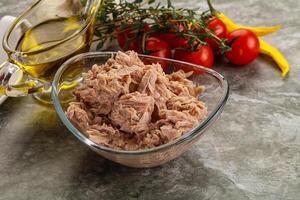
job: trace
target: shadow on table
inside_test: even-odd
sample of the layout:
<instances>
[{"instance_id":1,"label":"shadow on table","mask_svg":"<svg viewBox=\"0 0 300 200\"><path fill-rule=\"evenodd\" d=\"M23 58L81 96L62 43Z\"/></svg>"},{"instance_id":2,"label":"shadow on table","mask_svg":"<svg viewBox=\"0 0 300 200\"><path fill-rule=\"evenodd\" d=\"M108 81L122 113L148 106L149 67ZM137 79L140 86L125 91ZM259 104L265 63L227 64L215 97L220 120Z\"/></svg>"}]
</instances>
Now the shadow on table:
<instances>
[{"instance_id":1,"label":"shadow on table","mask_svg":"<svg viewBox=\"0 0 300 200\"><path fill-rule=\"evenodd\" d=\"M235 198L240 199L247 199L243 192L229 179L220 171L205 167L200 160L201 156L189 151L184 154L180 157L162 166L153 168L143 169L128 168L112 162L100 157L92 151L88 151L82 159L84 160L78 168L78 173L73 175L73 181L78 183L72 192L68 195L68 199L150 199L211 199L221 199L225 198L231 199Z\"/></svg>"}]
</instances>

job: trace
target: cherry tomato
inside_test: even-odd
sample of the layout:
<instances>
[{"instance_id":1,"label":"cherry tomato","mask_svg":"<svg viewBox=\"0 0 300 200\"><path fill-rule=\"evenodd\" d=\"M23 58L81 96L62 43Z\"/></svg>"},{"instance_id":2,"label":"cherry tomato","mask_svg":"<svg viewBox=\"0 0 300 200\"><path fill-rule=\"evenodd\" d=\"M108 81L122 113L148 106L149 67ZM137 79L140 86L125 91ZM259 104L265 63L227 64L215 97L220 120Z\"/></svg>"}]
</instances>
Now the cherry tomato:
<instances>
[{"instance_id":1,"label":"cherry tomato","mask_svg":"<svg viewBox=\"0 0 300 200\"><path fill-rule=\"evenodd\" d=\"M237 65L245 65L250 63L254 60L255 60L259 53L259 40L257 36L251 31L246 29L239 29L232 32L228 35L228 41L230 45L231 43L231 51L226 52L225 55L230 62Z\"/></svg>"},{"instance_id":2,"label":"cherry tomato","mask_svg":"<svg viewBox=\"0 0 300 200\"><path fill-rule=\"evenodd\" d=\"M176 36L171 44L171 46L173 49L178 48L190 48L190 45L188 45L188 39L184 37L180 36Z\"/></svg>"},{"instance_id":3,"label":"cherry tomato","mask_svg":"<svg viewBox=\"0 0 300 200\"><path fill-rule=\"evenodd\" d=\"M140 35L138 38L136 31L135 33L132 29L130 24L126 29L122 31L118 30L117 33L117 40L119 45L121 49L126 50L133 50L137 52L141 52L141 48L142 38ZM145 24L143 30L143 32L149 32L150 30L150 26L147 24ZM128 42L128 44L126 44L127 40Z\"/></svg>"},{"instance_id":4,"label":"cherry tomato","mask_svg":"<svg viewBox=\"0 0 300 200\"><path fill-rule=\"evenodd\" d=\"M160 38L167 42L171 48L177 48L182 47L182 44L185 43L186 39L184 37L180 36L178 36L174 33L157 33L159 34L155 34L152 36ZM177 28L171 28L170 31L171 32L179 31L180 32L184 30L184 26L181 24L175 26L177 26ZM172 23L171 21L170 23Z\"/></svg>"},{"instance_id":5,"label":"cherry tomato","mask_svg":"<svg viewBox=\"0 0 300 200\"><path fill-rule=\"evenodd\" d=\"M214 32L214 34L218 37L222 39L223 37L223 39L227 37L227 30L226 26L223 22L223 21L217 18L213 18L208 24L208 29L209 29ZM211 38L206 38L205 40L208 44L213 50L217 50L219 49L219 45L218 42Z\"/></svg>"},{"instance_id":6,"label":"cherry tomato","mask_svg":"<svg viewBox=\"0 0 300 200\"><path fill-rule=\"evenodd\" d=\"M214 61L214 57L212 49L208 46L199 46L196 52L182 49L176 49L174 53L174 59L187 62L194 64L200 65L205 67L210 68L213 66ZM200 71L194 71L194 74L199 74L203 73L202 70L198 70ZM190 69L183 68L184 72L188 72L192 70Z\"/></svg>"},{"instance_id":7,"label":"cherry tomato","mask_svg":"<svg viewBox=\"0 0 300 200\"><path fill-rule=\"evenodd\" d=\"M118 33L117 36L117 40L119 45L122 50L131 50L138 51L138 49L139 49L137 40L133 37L135 37L135 34L130 30L126 30L126 31ZM126 45L126 41L129 40L133 40L129 42L127 46Z\"/></svg>"},{"instance_id":8,"label":"cherry tomato","mask_svg":"<svg viewBox=\"0 0 300 200\"><path fill-rule=\"evenodd\" d=\"M165 58L171 58L171 50L169 45L168 44L168 43L161 39L156 37L149 37L146 42L146 44L145 49L147 54L153 56ZM160 63L163 68L166 68L167 66L167 62L165 62L161 61Z\"/></svg>"},{"instance_id":9,"label":"cherry tomato","mask_svg":"<svg viewBox=\"0 0 300 200\"><path fill-rule=\"evenodd\" d=\"M148 53L149 51L149 55L165 58L170 58L171 56L171 50L168 44L163 40L159 38L155 37L149 37L146 42L146 46L145 48Z\"/></svg>"},{"instance_id":10,"label":"cherry tomato","mask_svg":"<svg viewBox=\"0 0 300 200\"><path fill-rule=\"evenodd\" d=\"M189 38L183 38L180 40L175 41L177 42L177 47L175 48L179 48L183 49L181 48L187 49L191 49L194 45L198 44L197 43L195 40L192 45L190 44L189 43Z\"/></svg>"}]
</instances>

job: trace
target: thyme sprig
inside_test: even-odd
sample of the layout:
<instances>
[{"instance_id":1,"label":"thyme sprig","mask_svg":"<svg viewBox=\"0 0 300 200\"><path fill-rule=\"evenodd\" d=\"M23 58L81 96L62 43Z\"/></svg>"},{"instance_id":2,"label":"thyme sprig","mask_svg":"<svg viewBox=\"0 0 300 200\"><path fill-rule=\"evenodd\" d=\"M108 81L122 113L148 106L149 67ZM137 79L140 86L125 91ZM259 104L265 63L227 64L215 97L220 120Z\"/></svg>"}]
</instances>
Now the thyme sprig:
<instances>
[{"instance_id":1,"label":"thyme sprig","mask_svg":"<svg viewBox=\"0 0 300 200\"><path fill-rule=\"evenodd\" d=\"M171 0L167 0L166 5L162 5L161 3L156 3L155 0L136 0L133 2L129 2L126 0L121 0L117 3L113 0L104 0L102 6L97 15L97 23L95 27L95 34L98 38L99 43L97 47L98 49L102 47L105 41L114 39L118 33L129 31L135 35L131 38L127 38L125 46L137 38L142 38L142 49L145 53L145 41L147 37L153 33L173 33L180 37L184 37L188 39L188 44L190 44L190 50L195 51L199 45L206 45L205 38L211 38L218 42L218 43L222 52L229 50L231 48L226 45L226 41L216 36L207 26L212 17L211 12L208 11L200 12L198 8L197 10L181 8L176 8L172 5ZM148 24L151 30L146 32L144 29L145 24ZM179 24L184 27L183 31L179 29Z\"/></svg>"}]
</instances>

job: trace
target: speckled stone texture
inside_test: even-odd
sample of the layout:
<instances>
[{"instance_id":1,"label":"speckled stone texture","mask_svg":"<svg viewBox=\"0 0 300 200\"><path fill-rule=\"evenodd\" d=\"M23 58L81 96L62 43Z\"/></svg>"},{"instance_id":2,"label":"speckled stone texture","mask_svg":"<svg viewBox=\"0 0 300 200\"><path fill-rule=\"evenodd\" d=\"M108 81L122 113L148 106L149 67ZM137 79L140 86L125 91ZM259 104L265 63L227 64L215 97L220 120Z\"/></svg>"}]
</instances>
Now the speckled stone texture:
<instances>
[{"instance_id":1,"label":"speckled stone texture","mask_svg":"<svg viewBox=\"0 0 300 200\"><path fill-rule=\"evenodd\" d=\"M261 56L251 65L239 68L233 67L222 61L216 63L215 69L225 75L231 86L231 94L227 105L219 120L193 148L177 159L163 166L150 169L134 169L121 166L101 158L79 142L61 123L52 107L47 107L39 104L30 97L10 99L0 106L0 200L29 199L129 199L168 199L172 200L183 199L216 199L287 200L300 200L300 67L300 22L299 18L300 8L300 0L276 0L270 1L250 0L246 1L230 0L214 0L215 7L224 12L237 22L254 26L265 25L283 24L282 29L275 34L265 37L266 41L279 47L289 61L292 68L289 77L282 79L276 66L269 58ZM0 17L7 14L17 14L29 4L29 0L0 0ZM193 0L186 3L175 3L180 6L207 8L204 1Z\"/></svg>"}]
</instances>

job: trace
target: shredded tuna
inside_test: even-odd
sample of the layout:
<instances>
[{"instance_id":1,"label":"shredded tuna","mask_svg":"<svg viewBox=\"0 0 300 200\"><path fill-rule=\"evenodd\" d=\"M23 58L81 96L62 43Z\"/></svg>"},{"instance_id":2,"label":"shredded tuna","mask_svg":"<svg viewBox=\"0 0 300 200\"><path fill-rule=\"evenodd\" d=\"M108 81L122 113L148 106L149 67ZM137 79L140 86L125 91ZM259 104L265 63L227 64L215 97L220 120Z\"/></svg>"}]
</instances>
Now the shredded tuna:
<instances>
[{"instance_id":1,"label":"shredded tuna","mask_svg":"<svg viewBox=\"0 0 300 200\"><path fill-rule=\"evenodd\" d=\"M180 137L185 133L194 128L202 120L206 117L207 109L204 103L198 99L199 95L204 91L204 86L196 86L188 77L193 73L187 73L179 71L166 75L159 64L146 65L141 61L136 53L132 51L127 52L118 52L115 57L110 58L105 64L99 65L94 65L87 73L83 74L83 84L73 91L78 101L70 103L66 113L67 117L83 132L94 142L111 148L127 150L135 150L152 148L167 143Z\"/></svg>"},{"instance_id":2,"label":"shredded tuna","mask_svg":"<svg viewBox=\"0 0 300 200\"><path fill-rule=\"evenodd\" d=\"M119 100L115 101L110 116L112 122L115 126L120 127L120 130L130 133L138 134L140 133L144 133L149 131L149 125L151 121L151 116L154 109L154 101L153 97L145 94L142 94L138 92L133 92L135 93L130 93L122 96Z\"/></svg>"},{"instance_id":3,"label":"shredded tuna","mask_svg":"<svg viewBox=\"0 0 300 200\"><path fill-rule=\"evenodd\" d=\"M195 86L193 82L187 78L193 74L191 73L185 73L184 71L180 70L178 71L173 73L167 76L170 82L167 86L168 86L169 89L177 95L190 95L197 98L204 90L204 87L202 86Z\"/></svg>"}]
</instances>

